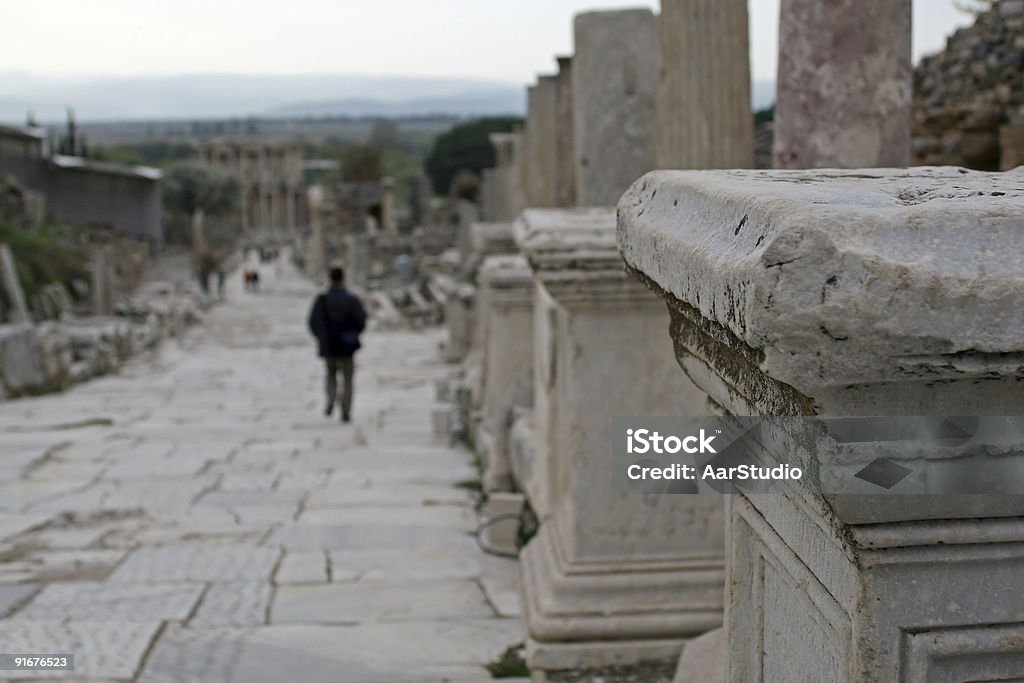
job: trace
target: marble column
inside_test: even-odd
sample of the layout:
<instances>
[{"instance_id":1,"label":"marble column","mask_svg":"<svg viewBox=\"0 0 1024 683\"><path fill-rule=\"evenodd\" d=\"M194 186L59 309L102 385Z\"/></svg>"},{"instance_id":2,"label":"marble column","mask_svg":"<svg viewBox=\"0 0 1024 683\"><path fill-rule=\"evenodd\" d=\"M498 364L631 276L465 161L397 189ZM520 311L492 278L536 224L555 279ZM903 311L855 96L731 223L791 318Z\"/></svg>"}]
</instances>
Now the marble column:
<instances>
[{"instance_id":1,"label":"marble column","mask_svg":"<svg viewBox=\"0 0 1024 683\"><path fill-rule=\"evenodd\" d=\"M395 187L393 178L389 177L384 177L381 181L380 185L381 191L381 230L388 232L397 230L397 223L395 213Z\"/></svg>"},{"instance_id":2,"label":"marble column","mask_svg":"<svg viewBox=\"0 0 1024 683\"><path fill-rule=\"evenodd\" d=\"M559 69L555 85L555 151L556 159L555 182L555 205L564 209L576 206L575 151L573 124L572 56L557 57Z\"/></svg>"},{"instance_id":3,"label":"marble column","mask_svg":"<svg viewBox=\"0 0 1024 683\"><path fill-rule=\"evenodd\" d=\"M296 208L295 193L291 187L284 187L282 199L284 203L285 211L285 227L287 231L293 231L297 228L296 213Z\"/></svg>"},{"instance_id":4,"label":"marble column","mask_svg":"<svg viewBox=\"0 0 1024 683\"><path fill-rule=\"evenodd\" d=\"M754 149L747 0L662 0L658 24L662 68L658 92L657 125L657 169L753 168Z\"/></svg>"},{"instance_id":5,"label":"marble column","mask_svg":"<svg viewBox=\"0 0 1024 683\"><path fill-rule=\"evenodd\" d=\"M525 205L525 200L521 180L518 157L521 145L521 133L495 133L489 137L495 151L496 165L495 169L496 187L496 221L513 221Z\"/></svg>"},{"instance_id":6,"label":"marble column","mask_svg":"<svg viewBox=\"0 0 1024 683\"><path fill-rule=\"evenodd\" d=\"M782 0L774 139L774 167L782 169L884 167L906 167L910 164L913 82L911 55L911 0Z\"/></svg>"},{"instance_id":7,"label":"marble column","mask_svg":"<svg viewBox=\"0 0 1024 683\"><path fill-rule=\"evenodd\" d=\"M480 195L480 215L482 220L486 222L492 222L496 220L497 210L497 186L496 170L492 168L482 170L481 174Z\"/></svg>"},{"instance_id":8,"label":"marble column","mask_svg":"<svg viewBox=\"0 0 1024 683\"><path fill-rule=\"evenodd\" d=\"M669 657L677 654L684 640L721 624L724 568L723 505L713 496L617 495L612 488L609 430L613 416L704 413L706 397L674 369L671 345L663 332L668 319L660 300L625 274L616 246L614 209L525 210L516 224L517 240L534 273L534 384L535 462L524 468L532 476L523 486L541 522L539 531L520 555L528 660L532 670L550 671L595 667Z\"/></svg>"},{"instance_id":9,"label":"marble column","mask_svg":"<svg viewBox=\"0 0 1024 683\"><path fill-rule=\"evenodd\" d=\"M309 254L309 263L307 271L314 279L318 283L325 277L327 268L326 257L326 248L324 239L323 218L324 188L318 184L307 189L307 202L310 221L311 232Z\"/></svg>"},{"instance_id":10,"label":"marble column","mask_svg":"<svg viewBox=\"0 0 1024 683\"><path fill-rule=\"evenodd\" d=\"M579 206L612 206L634 180L655 167L655 102L660 60L655 16L649 9L581 13L576 16L574 24L575 54L572 63L573 112L575 154L576 198Z\"/></svg>"},{"instance_id":11,"label":"marble column","mask_svg":"<svg viewBox=\"0 0 1024 683\"><path fill-rule=\"evenodd\" d=\"M539 76L537 84L528 88L528 112L525 131L525 152L524 156L526 197L527 205L531 207L554 207L556 203L557 148L556 143L556 76Z\"/></svg>"},{"instance_id":12,"label":"marble column","mask_svg":"<svg viewBox=\"0 0 1024 683\"><path fill-rule=\"evenodd\" d=\"M923 168L904 171L656 172L643 177L625 194L619 206L619 244L628 267L666 300L679 364L724 414L776 416L895 416L1021 415L1024 411L1024 323L1019 304L1024 299L1022 175L967 172L957 168ZM1021 439L1010 430L982 443L986 456L965 467L942 447L931 447L902 462L895 443L873 439L859 444L869 462L875 457L913 473L946 473L992 489L989 495L914 495L918 474L881 488L849 476L851 495L800 484L784 495L730 495L725 645L716 678L736 683L759 681L833 681L839 683L1013 680L1024 676L1024 520L1020 480ZM838 473L850 465L842 449L822 448L814 470Z\"/></svg>"}]
</instances>

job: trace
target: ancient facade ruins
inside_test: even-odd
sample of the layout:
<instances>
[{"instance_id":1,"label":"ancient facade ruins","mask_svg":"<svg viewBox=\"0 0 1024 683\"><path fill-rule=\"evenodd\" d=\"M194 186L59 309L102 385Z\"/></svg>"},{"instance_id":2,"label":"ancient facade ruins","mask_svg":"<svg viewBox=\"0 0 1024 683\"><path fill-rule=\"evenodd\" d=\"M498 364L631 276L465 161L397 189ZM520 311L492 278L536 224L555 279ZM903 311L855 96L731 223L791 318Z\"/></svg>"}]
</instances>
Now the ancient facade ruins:
<instances>
[{"instance_id":1,"label":"ancient facade ruins","mask_svg":"<svg viewBox=\"0 0 1024 683\"><path fill-rule=\"evenodd\" d=\"M238 178L240 187L239 210L239 226L243 232L281 233L294 231L296 227L306 223L307 207L302 174L302 152L296 144L275 144L259 141L217 140L198 144L195 153L196 161Z\"/></svg>"},{"instance_id":2,"label":"ancient facade ruins","mask_svg":"<svg viewBox=\"0 0 1024 683\"><path fill-rule=\"evenodd\" d=\"M754 165L747 51L747 3L663 0L659 16L643 10L588 12L574 20L575 51L528 90L528 117L522 131L493 136L498 166L486 176L484 219L465 261L473 265L448 305L448 359L462 361L461 423L480 459L492 517L526 507L538 529L519 552L528 663L536 681L559 680L560 672L663 660L681 655L676 681L1006 681L1024 676L1022 583L1020 508L1008 497L917 499L898 496L826 496L809 490L794 496L616 495L611 486L609 432L612 418L628 415L1015 415L1021 378L1019 300L1024 199L1020 173L986 174L955 167L911 169L912 96L910 0L826 3L784 0L773 163L778 171L743 171ZM990 11L1012 24L1020 3L1005 2ZM514 552L515 531L488 537Z\"/></svg>"}]
</instances>

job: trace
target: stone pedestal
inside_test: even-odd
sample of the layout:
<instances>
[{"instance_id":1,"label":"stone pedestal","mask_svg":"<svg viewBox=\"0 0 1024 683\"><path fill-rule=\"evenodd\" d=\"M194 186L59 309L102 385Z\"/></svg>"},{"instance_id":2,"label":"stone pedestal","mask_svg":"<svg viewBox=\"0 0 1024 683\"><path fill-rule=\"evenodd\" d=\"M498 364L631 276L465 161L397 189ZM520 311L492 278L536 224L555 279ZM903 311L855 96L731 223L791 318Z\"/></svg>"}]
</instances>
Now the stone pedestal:
<instances>
[{"instance_id":1,"label":"stone pedestal","mask_svg":"<svg viewBox=\"0 0 1024 683\"><path fill-rule=\"evenodd\" d=\"M629 10L585 13L577 15L574 22L575 54L572 63L573 112L574 126L576 199L579 206L610 206L615 204L625 189L639 176L655 167L655 100L659 69L659 54L655 16L648 10Z\"/></svg>"},{"instance_id":2,"label":"stone pedestal","mask_svg":"<svg viewBox=\"0 0 1024 683\"><path fill-rule=\"evenodd\" d=\"M662 68L658 92L657 129L657 169L673 169L753 168L754 152L747 0L662 0L658 24Z\"/></svg>"},{"instance_id":3,"label":"stone pedestal","mask_svg":"<svg viewBox=\"0 0 1024 683\"><path fill-rule=\"evenodd\" d=\"M482 309L484 336L482 415L475 441L477 452L483 464L483 484L485 491L509 491L513 489L508 453L508 436L512 423L513 409L517 406L531 406L533 390L533 359L532 274L524 258L517 255L487 257L481 266L478 275L479 295L484 305Z\"/></svg>"},{"instance_id":4,"label":"stone pedestal","mask_svg":"<svg viewBox=\"0 0 1024 683\"><path fill-rule=\"evenodd\" d=\"M905 171L805 172L651 173L633 186L619 205L619 239L626 263L668 301L678 362L724 413L740 415L906 416L929 415L1019 415L1024 409L1024 318L1018 313L1024 296L1024 194L1021 173L985 174L954 168L928 168ZM729 574L726 602L728 681L825 681L848 682L1016 680L1024 676L1024 500L1021 495L825 495L801 486L791 494L730 497ZM990 460L989 467L1007 467L1006 458L1020 458L1021 443L986 443L1004 456ZM941 449L933 449L915 468L945 463ZM864 448L894 458L890 444L872 440Z\"/></svg>"},{"instance_id":5,"label":"stone pedestal","mask_svg":"<svg viewBox=\"0 0 1024 683\"><path fill-rule=\"evenodd\" d=\"M902 167L910 164L912 84L911 43L911 0L782 0L781 9L777 93L774 133L774 167L782 169L819 168Z\"/></svg>"},{"instance_id":6,"label":"stone pedestal","mask_svg":"<svg viewBox=\"0 0 1024 683\"><path fill-rule=\"evenodd\" d=\"M516 223L517 239L535 274L534 385L536 464L531 475L544 483L531 488L531 503L542 521L539 532L521 554L524 612L529 636L528 660L532 668L549 670L591 667L673 656L684 639L720 625L723 572L723 506L718 498L691 496L619 495L612 491L610 428L615 415L702 414L705 396L675 370L671 347L663 331L667 320L661 302L625 274L614 240L615 215L613 209L527 210Z\"/></svg>"}]
</instances>

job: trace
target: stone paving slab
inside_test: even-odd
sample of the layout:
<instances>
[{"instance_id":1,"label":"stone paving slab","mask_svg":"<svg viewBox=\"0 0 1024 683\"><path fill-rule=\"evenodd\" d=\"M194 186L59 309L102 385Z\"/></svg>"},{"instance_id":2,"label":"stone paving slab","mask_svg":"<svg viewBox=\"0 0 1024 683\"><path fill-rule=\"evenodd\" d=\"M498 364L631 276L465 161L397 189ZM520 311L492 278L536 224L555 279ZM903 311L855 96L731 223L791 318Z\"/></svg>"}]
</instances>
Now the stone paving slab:
<instances>
[{"instance_id":1,"label":"stone paving slab","mask_svg":"<svg viewBox=\"0 0 1024 683\"><path fill-rule=\"evenodd\" d=\"M138 683L276 683L293 680L311 683L481 683L490 679L482 665L494 659L512 642L521 637L518 624L509 620L486 619L451 622L424 622L331 627L300 625L273 626L257 629L194 629L169 626L148 658Z\"/></svg>"},{"instance_id":2,"label":"stone paving slab","mask_svg":"<svg viewBox=\"0 0 1024 683\"><path fill-rule=\"evenodd\" d=\"M49 679L60 680L90 678L131 679L135 676L144 655L161 625L159 621L141 622L111 621L80 621L10 619L0 621L0 640L5 651L12 653L66 653L75 655L75 672L43 672L18 674L25 679Z\"/></svg>"},{"instance_id":3,"label":"stone paving slab","mask_svg":"<svg viewBox=\"0 0 1024 683\"><path fill-rule=\"evenodd\" d=\"M260 625L266 623L272 588L270 583L263 581L235 581L228 583L214 583L209 586L194 617L188 622L192 627Z\"/></svg>"},{"instance_id":4,"label":"stone paving slab","mask_svg":"<svg viewBox=\"0 0 1024 683\"><path fill-rule=\"evenodd\" d=\"M110 549L56 550L27 550L23 553L17 552L17 546L8 561L0 563L0 583L21 583L39 581L73 581L98 580L106 578L125 556L125 551Z\"/></svg>"},{"instance_id":5,"label":"stone paving slab","mask_svg":"<svg viewBox=\"0 0 1024 683\"><path fill-rule=\"evenodd\" d=\"M142 548L132 552L110 579L116 582L250 581L269 580L281 554L277 548L255 546L241 543L228 544L212 542L204 542Z\"/></svg>"},{"instance_id":6,"label":"stone paving slab","mask_svg":"<svg viewBox=\"0 0 1024 683\"><path fill-rule=\"evenodd\" d=\"M320 586L283 586L278 589L271 608L271 623L314 623L337 624L368 622L399 622L404 621L484 618L494 615L478 585L472 581L445 580L441 581L411 581L377 582L364 581Z\"/></svg>"},{"instance_id":7,"label":"stone paving slab","mask_svg":"<svg viewBox=\"0 0 1024 683\"><path fill-rule=\"evenodd\" d=\"M299 551L288 550L284 556L275 574L274 580L277 585L298 584L325 583L330 580L329 571L329 559L323 550Z\"/></svg>"},{"instance_id":8,"label":"stone paving slab","mask_svg":"<svg viewBox=\"0 0 1024 683\"><path fill-rule=\"evenodd\" d=\"M7 617L17 608L38 592L40 586L33 584L14 584L10 585L0 585L0 618Z\"/></svg>"},{"instance_id":9,"label":"stone paving slab","mask_svg":"<svg viewBox=\"0 0 1024 683\"><path fill-rule=\"evenodd\" d=\"M78 620L147 622L166 620L184 620L192 611L203 592L203 584L124 584L82 581L52 584L45 587L28 605L17 612L18 619L54 620L67 619Z\"/></svg>"},{"instance_id":10,"label":"stone paving slab","mask_svg":"<svg viewBox=\"0 0 1024 683\"><path fill-rule=\"evenodd\" d=\"M370 525L308 524L290 524L281 527L271 536L269 542L288 549L305 550L320 548L328 550L343 549L354 551L369 549L401 549L412 550L426 548L443 548L463 544L467 536L466 531L435 526L374 524Z\"/></svg>"},{"instance_id":11,"label":"stone paving slab","mask_svg":"<svg viewBox=\"0 0 1024 683\"><path fill-rule=\"evenodd\" d=\"M332 581L341 582L359 580L391 582L390 581L456 579L475 579L483 574L482 553L472 540L466 539L461 546L442 548L425 548L417 550L383 550L355 551L346 549L329 552Z\"/></svg>"},{"instance_id":12,"label":"stone paving slab","mask_svg":"<svg viewBox=\"0 0 1024 683\"><path fill-rule=\"evenodd\" d=\"M477 523L475 512L467 506L453 506L381 507L365 506L367 507L305 508L297 520L298 524L335 524L358 525L367 527L381 525L411 525L466 530L474 528Z\"/></svg>"},{"instance_id":13,"label":"stone paving slab","mask_svg":"<svg viewBox=\"0 0 1024 683\"><path fill-rule=\"evenodd\" d=\"M355 488L327 488L311 493L306 503L306 508L343 507L349 506L358 507L370 505L404 507L417 504L424 506L441 505L470 506L470 499L466 492L452 487L442 487L426 484L411 484L377 485L369 484Z\"/></svg>"}]
</instances>

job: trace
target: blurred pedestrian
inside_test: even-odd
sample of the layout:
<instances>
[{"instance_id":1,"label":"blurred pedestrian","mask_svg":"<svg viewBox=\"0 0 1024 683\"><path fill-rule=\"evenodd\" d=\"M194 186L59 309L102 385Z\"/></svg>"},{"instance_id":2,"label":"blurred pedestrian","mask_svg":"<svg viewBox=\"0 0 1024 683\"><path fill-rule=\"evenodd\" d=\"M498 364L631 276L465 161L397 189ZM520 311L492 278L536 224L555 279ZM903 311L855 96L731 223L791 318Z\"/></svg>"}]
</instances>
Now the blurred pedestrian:
<instances>
[{"instance_id":1,"label":"blurred pedestrian","mask_svg":"<svg viewBox=\"0 0 1024 683\"><path fill-rule=\"evenodd\" d=\"M308 318L308 327L318 341L319 355L324 359L326 375L325 381L326 399L325 415L330 416L339 397L338 374L342 375L343 384L340 395L342 422L350 422L353 396L354 354L361 348L360 335L365 326L366 314L360 299L348 291L344 284L344 270L337 266L330 270L330 285L327 290L316 297Z\"/></svg>"}]
</instances>

